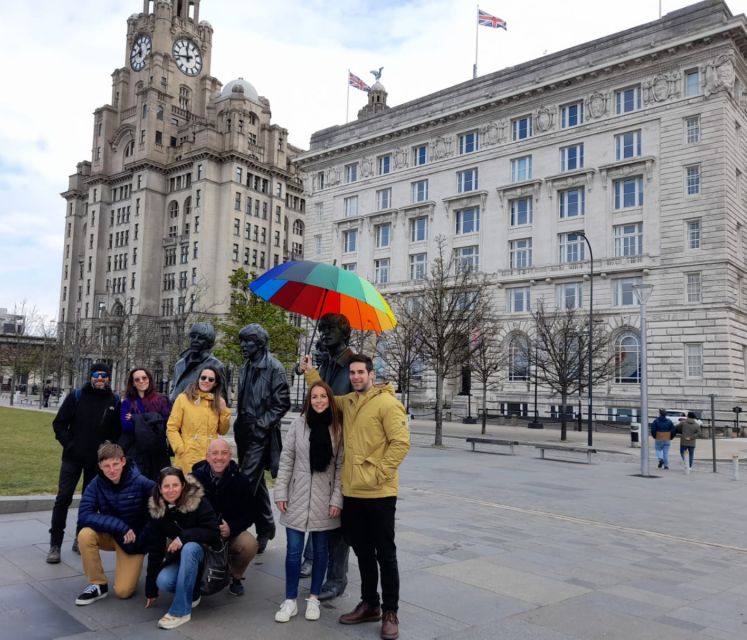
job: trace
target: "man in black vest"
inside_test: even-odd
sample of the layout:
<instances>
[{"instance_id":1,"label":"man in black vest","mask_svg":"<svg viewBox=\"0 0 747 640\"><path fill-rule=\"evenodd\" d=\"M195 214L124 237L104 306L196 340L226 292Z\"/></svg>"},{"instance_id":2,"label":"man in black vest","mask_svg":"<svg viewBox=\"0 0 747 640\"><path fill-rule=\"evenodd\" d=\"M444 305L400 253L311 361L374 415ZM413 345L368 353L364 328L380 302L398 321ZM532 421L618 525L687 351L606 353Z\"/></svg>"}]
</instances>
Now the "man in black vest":
<instances>
[{"instance_id":1,"label":"man in black vest","mask_svg":"<svg viewBox=\"0 0 747 640\"><path fill-rule=\"evenodd\" d=\"M290 397L286 371L282 364L268 352L269 334L260 324L251 324L243 327L239 334L242 353L246 360L240 372L237 406L237 416L234 426L234 434L242 473L248 477L255 497L255 521L259 554L263 553L270 539L274 538L275 526L269 494L264 479L264 470L269 469L273 478L277 475L281 448L280 421L290 407Z\"/></svg>"}]
</instances>

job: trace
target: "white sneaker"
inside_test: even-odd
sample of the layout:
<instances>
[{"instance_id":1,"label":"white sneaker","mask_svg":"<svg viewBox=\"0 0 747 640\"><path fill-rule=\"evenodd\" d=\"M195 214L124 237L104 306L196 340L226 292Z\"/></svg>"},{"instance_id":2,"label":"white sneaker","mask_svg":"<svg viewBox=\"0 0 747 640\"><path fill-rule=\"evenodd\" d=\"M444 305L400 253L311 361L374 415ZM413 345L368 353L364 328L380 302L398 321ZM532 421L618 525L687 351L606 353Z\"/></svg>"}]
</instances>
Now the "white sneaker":
<instances>
[{"instance_id":1,"label":"white sneaker","mask_svg":"<svg viewBox=\"0 0 747 640\"><path fill-rule=\"evenodd\" d=\"M187 614L183 616L173 616L167 613L158 621L158 627L162 629L173 629L186 623L191 620L191 614Z\"/></svg>"},{"instance_id":2,"label":"white sneaker","mask_svg":"<svg viewBox=\"0 0 747 640\"><path fill-rule=\"evenodd\" d=\"M310 598L306 599L307 606L306 604L305 618L308 620L313 621L319 620L320 616L320 601L315 598Z\"/></svg>"},{"instance_id":3,"label":"white sneaker","mask_svg":"<svg viewBox=\"0 0 747 640\"><path fill-rule=\"evenodd\" d=\"M286 599L281 604L279 609L275 615L275 621L283 623L289 621L293 617L297 615L298 611L297 604L295 599Z\"/></svg>"}]
</instances>

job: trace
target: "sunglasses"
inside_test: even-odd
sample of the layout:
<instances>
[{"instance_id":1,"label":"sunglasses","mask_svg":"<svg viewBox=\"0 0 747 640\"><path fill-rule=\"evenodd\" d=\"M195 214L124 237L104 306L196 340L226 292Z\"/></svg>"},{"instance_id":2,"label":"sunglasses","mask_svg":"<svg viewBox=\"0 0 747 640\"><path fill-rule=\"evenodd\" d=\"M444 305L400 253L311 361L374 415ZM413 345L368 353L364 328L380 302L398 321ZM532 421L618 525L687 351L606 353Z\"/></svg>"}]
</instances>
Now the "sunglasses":
<instances>
[{"instance_id":1,"label":"sunglasses","mask_svg":"<svg viewBox=\"0 0 747 640\"><path fill-rule=\"evenodd\" d=\"M135 382L146 382L149 380L148 377L137 377L132 379Z\"/></svg>"},{"instance_id":2,"label":"sunglasses","mask_svg":"<svg viewBox=\"0 0 747 640\"><path fill-rule=\"evenodd\" d=\"M94 379L108 379L109 377L108 373L102 372L95 372L90 375Z\"/></svg>"},{"instance_id":3,"label":"sunglasses","mask_svg":"<svg viewBox=\"0 0 747 640\"><path fill-rule=\"evenodd\" d=\"M201 375L200 378L201 381L214 382L215 382L215 378L214 377L210 377L203 375Z\"/></svg>"}]
</instances>

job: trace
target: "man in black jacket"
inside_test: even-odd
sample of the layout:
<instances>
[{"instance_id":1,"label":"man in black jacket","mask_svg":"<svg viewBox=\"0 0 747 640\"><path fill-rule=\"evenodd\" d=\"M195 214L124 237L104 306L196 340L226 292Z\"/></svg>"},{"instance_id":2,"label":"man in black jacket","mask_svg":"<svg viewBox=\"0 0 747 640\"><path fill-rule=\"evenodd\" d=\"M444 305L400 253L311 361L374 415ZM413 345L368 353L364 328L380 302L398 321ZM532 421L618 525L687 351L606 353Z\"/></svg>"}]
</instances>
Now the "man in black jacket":
<instances>
[{"instance_id":1,"label":"man in black jacket","mask_svg":"<svg viewBox=\"0 0 747 640\"><path fill-rule=\"evenodd\" d=\"M174 403L179 394L183 392L191 383L196 383L198 375L203 368L208 367L212 368L223 380L224 397L228 403L227 390L228 386L223 363L213 354L212 349L215 343L216 335L214 327L208 323L200 322L192 325L189 336L190 342L189 348L182 353L174 368L171 393L169 395L170 402Z\"/></svg>"},{"instance_id":2,"label":"man in black jacket","mask_svg":"<svg viewBox=\"0 0 747 640\"><path fill-rule=\"evenodd\" d=\"M241 470L249 479L255 499L255 510L258 553L263 553L269 540L275 536L275 527L269 495L264 478L264 470L269 469L273 478L277 475L281 448L280 421L290 407L290 396L286 372L282 364L268 352L269 335L260 324L249 324L241 329L239 336L242 353L246 360L240 372L237 407L237 418L234 425L234 433L238 451L238 457Z\"/></svg>"},{"instance_id":3,"label":"man in black jacket","mask_svg":"<svg viewBox=\"0 0 747 640\"><path fill-rule=\"evenodd\" d=\"M232 577L229 592L237 597L244 594L244 588L241 583L247 568L256 555L258 546L255 537L246 530L254 523L254 503L251 486L247 477L240 473L238 465L231 458L230 444L222 438L216 438L209 443L206 459L193 465L192 474L204 487L205 495L218 517L221 538L229 543L229 565Z\"/></svg>"},{"instance_id":4,"label":"man in black jacket","mask_svg":"<svg viewBox=\"0 0 747 640\"><path fill-rule=\"evenodd\" d=\"M99 362L92 365L90 371L90 381L81 388L68 393L53 422L55 436L62 446L62 457L57 494L53 510L50 532L50 548L46 560L50 564L59 563L61 559L60 550L64 536L68 510L77 484L83 474L83 492L97 473L97 449L105 440L116 441L121 431L119 416L119 398L110 388L111 368L105 363ZM73 550L78 552L77 538L73 544Z\"/></svg>"}]
</instances>

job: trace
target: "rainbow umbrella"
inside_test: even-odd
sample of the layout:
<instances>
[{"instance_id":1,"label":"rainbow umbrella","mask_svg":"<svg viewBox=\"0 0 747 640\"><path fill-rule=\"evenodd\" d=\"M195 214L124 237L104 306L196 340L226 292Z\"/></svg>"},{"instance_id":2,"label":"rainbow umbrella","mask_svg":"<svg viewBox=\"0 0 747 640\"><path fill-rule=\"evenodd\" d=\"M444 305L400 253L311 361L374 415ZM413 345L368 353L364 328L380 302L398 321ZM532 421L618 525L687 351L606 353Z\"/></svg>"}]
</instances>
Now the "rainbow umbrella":
<instances>
[{"instance_id":1,"label":"rainbow umbrella","mask_svg":"<svg viewBox=\"0 0 747 640\"><path fill-rule=\"evenodd\" d=\"M333 265L310 261L289 261L275 267L252 282L249 287L252 292L267 301L288 310L317 320L327 313L343 314L349 321L352 328L380 333L395 327L397 322L388 304L371 283L352 272Z\"/></svg>"}]
</instances>

